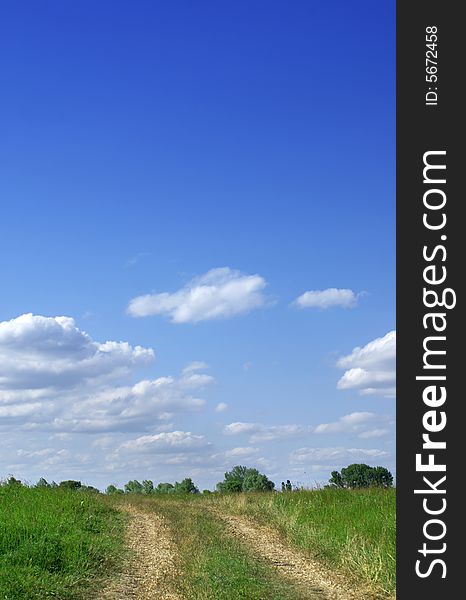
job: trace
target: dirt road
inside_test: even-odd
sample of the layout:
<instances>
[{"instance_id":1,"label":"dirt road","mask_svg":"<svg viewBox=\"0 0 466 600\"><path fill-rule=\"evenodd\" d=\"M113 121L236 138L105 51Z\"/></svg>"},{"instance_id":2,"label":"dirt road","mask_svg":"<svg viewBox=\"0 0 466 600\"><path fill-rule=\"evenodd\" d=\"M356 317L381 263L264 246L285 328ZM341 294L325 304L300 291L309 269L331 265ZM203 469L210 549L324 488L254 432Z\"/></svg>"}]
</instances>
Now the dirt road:
<instances>
[{"instance_id":1,"label":"dirt road","mask_svg":"<svg viewBox=\"0 0 466 600\"><path fill-rule=\"evenodd\" d=\"M319 590L320 596L314 592L312 598L320 598L327 600L369 600L374 597L366 592L352 590L343 578L325 568L321 563L312 560L291 547L280 537L278 533L270 528L255 523L244 517L233 515L225 515L215 510L215 514L227 522L232 534L240 538L253 552L257 556L264 560L283 577L292 581L304 589Z\"/></svg>"},{"instance_id":2,"label":"dirt road","mask_svg":"<svg viewBox=\"0 0 466 600\"><path fill-rule=\"evenodd\" d=\"M164 517L153 511L147 512L142 508L129 504L124 504L119 507L130 516L126 534L126 543L132 555L117 578L109 583L97 600L185 600L176 590L176 579L179 574L179 562L176 548L172 540L170 530ZM319 562L293 548L272 528L258 524L243 516L225 514L217 510L210 509L213 516L224 521L230 534L240 540L250 551L252 555L266 564L282 578L292 583L294 588L301 591L298 597L315 600L377 600L377 596L369 590L351 588L345 578L325 567Z\"/></svg>"},{"instance_id":3,"label":"dirt road","mask_svg":"<svg viewBox=\"0 0 466 600\"><path fill-rule=\"evenodd\" d=\"M174 590L174 580L178 567L176 559L176 551L172 542L169 530L163 518L159 514L146 512L131 505L122 505L121 509L128 513L130 518L126 533L126 545L132 553L131 559L125 564L124 569L117 578L109 583L100 596L98 600L124 600L128 599L147 600L183 600Z\"/></svg>"}]
</instances>

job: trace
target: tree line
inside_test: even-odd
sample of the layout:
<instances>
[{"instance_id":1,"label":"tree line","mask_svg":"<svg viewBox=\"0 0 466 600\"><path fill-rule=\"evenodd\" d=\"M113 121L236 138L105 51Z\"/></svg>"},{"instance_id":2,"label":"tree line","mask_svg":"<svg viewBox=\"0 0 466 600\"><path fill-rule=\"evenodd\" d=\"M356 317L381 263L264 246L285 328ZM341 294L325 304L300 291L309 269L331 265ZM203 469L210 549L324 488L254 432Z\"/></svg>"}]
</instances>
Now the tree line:
<instances>
[{"instance_id":1,"label":"tree line","mask_svg":"<svg viewBox=\"0 0 466 600\"><path fill-rule=\"evenodd\" d=\"M265 475L254 468L238 465L230 471L225 472L223 481L217 483L216 488L216 492L223 493L233 492L272 491L276 485ZM123 488L118 488L113 485L107 486L106 493L110 494L138 493L147 494L196 494L201 492L190 478L185 478L181 482L169 483L160 483L155 487L152 480L143 480L141 483L137 480L132 480L125 484ZM213 493L209 490L202 490L204 494Z\"/></svg>"},{"instance_id":2,"label":"tree line","mask_svg":"<svg viewBox=\"0 0 466 600\"><path fill-rule=\"evenodd\" d=\"M371 487L391 487L393 483L393 475L384 467L371 467L365 464L352 464L340 471L332 471L328 487L352 489ZM261 473L255 468L238 465L225 473L223 480L217 483L215 493L264 492L275 490L275 484L265 474ZM129 481L120 489L111 483L104 492L109 495L120 494L199 494L200 490L189 476L188 477L179 482L170 483L164 482L157 485L151 480L145 479L141 482L135 479ZM57 489L64 489L74 491L100 493L98 489L92 486L88 486L77 480L65 480L57 483L52 480L51 484L41 477L36 484L30 487ZM1 482L1 485L25 485L19 480L12 476ZM286 484L281 482L281 492L288 492L293 490L290 480L286 480ZM206 489L202 493L207 494L214 493Z\"/></svg>"}]
</instances>

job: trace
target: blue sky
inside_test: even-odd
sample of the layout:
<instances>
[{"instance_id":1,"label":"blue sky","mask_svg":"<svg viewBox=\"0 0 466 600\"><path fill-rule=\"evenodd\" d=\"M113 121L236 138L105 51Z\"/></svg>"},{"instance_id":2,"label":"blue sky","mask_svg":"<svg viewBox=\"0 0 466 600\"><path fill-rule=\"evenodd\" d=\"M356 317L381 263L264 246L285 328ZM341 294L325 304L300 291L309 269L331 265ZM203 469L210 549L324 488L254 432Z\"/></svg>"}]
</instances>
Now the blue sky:
<instances>
[{"instance_id":1,"label":"blue sky","mask_svg":"<svg viewBox=\"0 0 466 600\"><path fill-rule=\"evenodd\" d=\"M394 467L394 335L384 337L395 328L395 2L186 2L51 2L4 3L0 23L0 47L2 77L0 163L1 225L0 366L0 434L4 446L0 475L14 474L27 480L77 478L101 487L136 477L168 482L189 474L202 486L212 487L233 464L256 465L278 483L285 478L308 485L327 479L330 470L357 461Z\"/></svg>"}]
</instances>

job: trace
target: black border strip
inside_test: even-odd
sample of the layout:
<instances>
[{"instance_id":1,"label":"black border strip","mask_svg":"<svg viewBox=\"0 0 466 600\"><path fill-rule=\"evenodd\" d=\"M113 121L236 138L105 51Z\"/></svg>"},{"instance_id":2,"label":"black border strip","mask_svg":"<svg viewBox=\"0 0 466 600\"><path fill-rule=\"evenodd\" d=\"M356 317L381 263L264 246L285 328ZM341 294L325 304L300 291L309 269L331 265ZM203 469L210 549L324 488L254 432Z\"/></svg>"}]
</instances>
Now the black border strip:
<instances>
[{"instance_id":1,"label":"black border strip","mask_svg":"<svg viewBox=\"0 0 466 600\"><path fill-rule=\"evenodd\" d=\"M466 170L463 166L464 117L460 89L465 70L460 63L465 28L459 14L461 3L415 0L397 3L397 405L397 596L400 600L416 598L449 600L461 596L464 555L462 548L464 519L460 511L463 505L463 473L462 458L465 454L466 430L463 419L464 387L461 377L464 371L462 340L466 330L462 313L462 261L466 254L462 241L466 236L466 228L460 214L466 203L465 193L460 188L460 179ZM423 448L423 434L429 434L429 440L439 443L435 448ZM448 304L451 308L436 305L435 293ZM442 471L427 471L429 459ZM421 455L417 469L415 455ZM433 167L424 171L425 163ZM425 316L436 312L439 317Z\"/></svg>"}]
</instances>

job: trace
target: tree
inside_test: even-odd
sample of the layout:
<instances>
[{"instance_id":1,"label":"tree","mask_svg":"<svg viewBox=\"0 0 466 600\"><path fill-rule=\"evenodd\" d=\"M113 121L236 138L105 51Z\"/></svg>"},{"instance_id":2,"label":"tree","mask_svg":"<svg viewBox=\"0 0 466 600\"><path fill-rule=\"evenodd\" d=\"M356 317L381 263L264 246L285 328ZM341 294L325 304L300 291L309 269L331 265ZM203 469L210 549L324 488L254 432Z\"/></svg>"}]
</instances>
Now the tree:
<instances>
[{"instance_id":1,"label":"tree","mask_svg":"<svg viewBox=\"0 0 466 600\"><path fill-rule=\"evenodd\" d=\"M59 487L73 491L75 491L81 488L83 486L82 485L81 481L71 480L65 480L60 482Z\"/></svg>"},{"instance_id":2,"label":"tree","mask_svg":"<svg viewBox=\"0 0 466 600\"><path fill-rule=\"evenodd\" d=\"M124 485L125 493L142 493L143 491L143 485L137 480L132 480L127 483Z\"/></svg>"},{"instance_id":3,"label":"tree","mask_svg":"<svg viewBox=\"0 0 466 600\"><path fill-rule=\"evenodd\" d=\"M230 472L225 472L224 477L224 481L217 484L217 489L221 492L239 492L243 491L243 484L247 468L247 467L238 465L234 467Z\"/></svg>"},{"instance_id":4,"label":"tree","mask_svg":"<svg viewBox=\"0 0 466 600\"><path fill-rule=\"evenodd\" d=\"M191 478L186 478L179 482L175 482L174 489L174 493L187 494L194 494L199 493L199 489L196 487Z\"/></svg>"},{"instance_id":5,"label":"tree","mask_svg":"<svg viewBox=\"0 0 466 600\"><path fill-rule=\"evenodd\" d=\"M51 486L46 480L45 478L41 477L37 482L35 486L35 487L40 488L50 488Z\"/></svg>"},{"instance_id":6,"label":"tree","mask_svg":"<svg viewBox=\"0 0 466 600\"><path fill-rule=\"evenodd\" d=\"M82 485L80 489L80 491L92 493L96 494L100 494L100 490L97 488L93 486Z\"/></svg>"},{"instance_id":7,"label":"tree","mask_svg":"<svg viewBox=\"0 0 466 600\"><path fill-rule=\"evenodd\" d=\"M332 471L331 473L331 477L329 481L331 487L337 487L341 488L345 487L344 484L342 476L339 471Z\"/></svg>"},{"instance_id":8,"label":"tree","mask_svg":"<svg viewBox=\"0 0 466 600\"><path fill-rule=\"evenodd\" d=\"M353 489L356 488L369 487L371 484L371 467L365 464L352 464L347 467L342 469L341 472L342 478L345 483L345 487L348 487Z\"/></svg>"},{"instance_id":9,"label":"tree","mask_svg":"<svg viewBox=\"0 0 466 600\"><path fill-rule=\"evenodd\" d=\"M10 476L4 483L3 485L10 486L21 486L23 485L21 481L12 476Z\"/></svg>"},{"instance_id":10,"label":"tree","mask_svg":"<svg viewBox=\"0 0 466 600\"><path fill-rule=\"evenodd\" d=\"M391 473L384 467L376 466L378 467L373 468L372 479L372 485L380 487L392 487L393 483L393 477Z\"/></svg>"},{"instance_id":11,"label":"tree","mask_svg":"<svg viewBox=\"0 0 466 600\"><path fill-rule=\"evenodd\" d=\"M106 493L107 495L118 494L122 494L124 493L122 489L117 488L115 485L111 484L106 488L105 494Z\"/></svg>"},{"instance_id":12,"label":"tree","mask_svg":"<svg viewBox=\"0 0 466 600\"><path fill-rule=\"evenodd\" d=\"M150 480L143 480L142 484L143 488L142 492L145 494L149 494L153 493L154 489L154 486L152 481Z\"/></svg>"},{"instance_id":13,"label":"tree","mask_svg":"<svg viewBox=\"0 0 466 600\"><path fill-rule=\"evenodd\" d=\"M256 469L237 465L230 471L225 473L224 477L224 481L217 483L217 490L220 492L231 492L264 491L269 491L274 489L274 483L268 479L266 475L262 474Z\"/></svg>"},{"instance_id":14,"label":"tree","mask_svg":"<svg viewBox=\"0 0 466 600\"><path fill-rule=\"evenodd\" d=\"M391 473L384 467L371 467L366 464L360 464L354 463L345 468L342 468L341 473L337 471L332 472L329 482L331 487L347 488L351 489L371 487L371 486L384 487L391 487L393 483L393 478Z\"/></svg>"},{"instance_id":15,"label":"tree","mask_svg":"<svg viewBox=\"0 0 466 600\"><path fill-rule=\"evenodd\" d=\"M252 468L247 470L244 478L243 485L243 491L270 491L274 489L274 483L268 479L268 477L264 474L259 473L258 469Z\"/></svg>"},{"instance_id":16,"label":"tree","mask_svg":"<svg viewBox=\"0 0 466 600\"><path fill-rule=\"evenodd\" d=\"M174 492L174 488L173 484L169 483L159 483L155 489L155 492L158 493L165 494L172 493Z\"/></svg>"}]
</instances>

